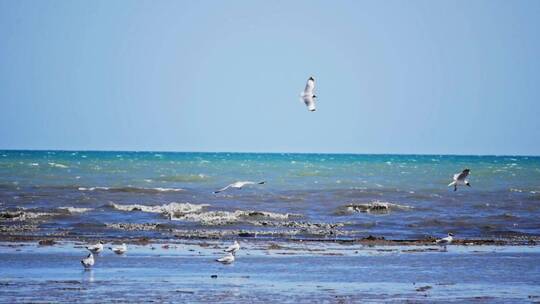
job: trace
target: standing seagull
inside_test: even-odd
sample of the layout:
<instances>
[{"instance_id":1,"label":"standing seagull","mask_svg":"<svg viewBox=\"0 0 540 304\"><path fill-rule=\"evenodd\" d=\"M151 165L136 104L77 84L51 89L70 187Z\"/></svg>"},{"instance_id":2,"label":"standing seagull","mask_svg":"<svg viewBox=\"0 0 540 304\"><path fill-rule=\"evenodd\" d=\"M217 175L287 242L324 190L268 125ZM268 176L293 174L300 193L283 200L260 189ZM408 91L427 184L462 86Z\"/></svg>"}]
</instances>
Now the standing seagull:
<instances>
[{"instance_id":1,"label":"standing seagull","mask_svg":"<svg viewBox=\"0 0 540 304\"><path fill-rule=\"evenodd\" d=\"M127 247L125 243L124 242L121 246L113 247L109 247L110 251L111 250L115 253L119 255L121 255L127 252Z\"/></svg>"},{"instance_id":2,"label":"standing seagull","mask_svg":"<svg viewBox=\"0 0 540 304\"><path fill-rule=\"evenodd\" d=\"M246 181L237 181L221 189L215 191L212 193L216 194L220 192L224 191L230 188L238 189L242 189L244 186L248 185L261 184L265 184L265 181L258 182Z\"/></svg>"},{"instance_id":3,"label":"standing seagull","mask_svg":"<svg viewBox=\"0 0 540 304\"><path fill-rule=\"evenodd\" d=\"M453 242L453 238L454 234L452 233L448 233L447 237L446 237L439 239L436 240L436 244L440 245L444 247L444 251L446 251L448 249L445 247Z\"/></svg>"},{"instance_id":4,"label":"standing seagull","mask_svg":"<svg viewBox=\"0 0 540 304\"><path fill-rule=\"evenodd\" d=\"M301 94L301 98L307 107L309 111L315 111L316 109L315 105L315 101L317 97L314 93L315 85L315 81L313 77L310 77L307 82L306 86L304 90Z\"/></svg>"},{"instance_id":5,"label":"standing seagull","mask_svg":"<svg viewBox=\"0 0 540 304\"><path fill-rule=\"evenodd\" d=\"M467 178L470 172L470 169L464 169L461 173L455 174L454 174L453 178L453 182L448 185L448 187L453 186L454 186L454 191L457 191L457 186L460 185L465 185L471 187L470 183L469 182L466 178Z\"/></svg>"},{"instance_id":6,"label":"standing seagull","mask_svg":"<svg viewBox=\"0 0 540 304\"><path fill-rule=\"evenodd\" d=\"M85 269L87 269L91 268L94 264L94 258L92 253L90 253L87 257L81 260L81 263Z\"/></svg>"},{"instance_id":7,"label":"standing seagull","mask_svg":"<svg viewBox=\"0 0 540 304\"><path fill-rule=\"evenodd\" d=\"M234 244L231 245L226 249L223 251L231 253L233 255L240 249L240 245L239 244L235 239Z\"/></svg>"},{"instance_id":8,"label":"standing seagull","mask_svg":"<svg viewBox=\"0 0 540 304\"><path fill-rule=\"evenodd\" d=\"M234 262L235 260L235 258L233 254L232 253L228 253L228 254L221 258L217 259L215 260L223 264L230 264Z\"/></svg>"},{"instance_id":9,"label":"standing seagull","mask_svg":"<svg viewBox=\"0 0 540 304\"><path fill-rule=\"evenodd\" d=\"M88 246L85 248L88 250L92 253L94 253L98 254L103 251L103 244L105 244L101 241L100 240L97 244Z\"/></svg>"}]
</instances>

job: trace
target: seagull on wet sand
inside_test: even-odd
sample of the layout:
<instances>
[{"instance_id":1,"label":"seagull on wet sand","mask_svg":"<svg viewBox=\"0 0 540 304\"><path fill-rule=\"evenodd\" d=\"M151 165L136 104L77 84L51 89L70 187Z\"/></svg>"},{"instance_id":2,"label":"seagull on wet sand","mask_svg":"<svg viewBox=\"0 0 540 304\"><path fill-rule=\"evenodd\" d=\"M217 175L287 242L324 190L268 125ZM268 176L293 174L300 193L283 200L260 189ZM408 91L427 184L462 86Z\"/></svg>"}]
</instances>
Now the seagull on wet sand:
<instances>
[{"instance_id":1,"label":"seagull on wet sand","mask_svg":"<svg viewBox=\"0 0 540 304\"><path fill-rule=\"evenodd\" d=\"M460 185L465 185L469 187L471 187L471 186L467 178L469 176L470 170L471 169L464 169L461 173L455 174L454 174L453 178L453 182L448 185L448 187L454 186L454 191L457 191L457 186Z\"/></svg>"},{"instance_id":2,"label":"seagull on wet sand","mask_svg":"<svg viewBox=\"0 0 540 304\"><path fill-rule=\"evenodd\" d=\"M221 258L217 259L215 260L223 264L230 264L234 262L235 260L235 258L233 254L232 253L228 253L228 254Z\"/></svg>"},{"instance_id":3,"label":"seagull on wet sand","mask_svg":"<svg viewBox=\"0 0 540 304\"><path fill-rule=\"evenodd\" d=\"M309 111L315 111L316 109L315 105L315 101L317 97L314 92L315 88L315 81L313 77L310 77L307 82L306 86L304 90L301 94L301 99L305 104L307 107Z\"/></svg>"},{"instance_id":4,"label":"seagull on wet sand","mask_svg":"<svg viewBox=\"0 0 540 304\"><path fill-rule=\"evenodd\" d=\"M221 189L215 191L212 193L216 194L226 190L230 188L237 189L241 189L245 186L248 185L261 184L265 184L265 181L258 182L246 181L238 181L233 183L232 183Z\"/></svg>"},{"instance_id":5,"label":"seagull on wet sand","mask_svg":"<svg viewBox=\"0 0 540 304\"><path fill-rule=\"evenodd\" d=\"M234 244L231 245L226 249L223 251L231 253L233 255L240 249L240 245L239 244L235 239Z\"/></svg>"},{"instance_id":6,"label":"seagull on wet sand","mask_svg":"<svg viewBox=\"0 0 540 304\"><path fill-rule=\"evenodd\" d=\"M127 252L127 247L125 243L124 242L121 246L113 247L109 247L110 251L111 250L115 253L119 255L121 255Z\"/></svg>"},{"instance_id":7,"label":"seagull on wet sand","mask_svg":"<svg viewBox=\"0 0 540 304\"><path fill-rule=\"evenodd\" d=\"M81 263L85 269L87 269L91 268L94 264L94 258L92 253L90 253L87 257L81 260Z\"/></svg>"},{"instance_id":8,"label":"seagull on wet sand","mask_svg":"<svg viewBox=\"0 0 540 304\"><path fill-rule=\"evenodd\" d=\"M97 244L88 246L85 248L88 250L92 253L94 253L98 254L103 251L103 244L105 244L101 241L100 240Z\"/></svg>"},{"instance_id":9,"label":"seagull on wet sand","mask_svg":"<svg viewBox=\"0 0 540 304\"><path fill-rule=\"evenodd\" d=\"M445 251L446 251L446 246L452 243L453 242L453 238L454 234L450 233L448 233L447 237L446 237L439 239L436 240L436 244L443 246Z\"/></svg>"}]
</instances>

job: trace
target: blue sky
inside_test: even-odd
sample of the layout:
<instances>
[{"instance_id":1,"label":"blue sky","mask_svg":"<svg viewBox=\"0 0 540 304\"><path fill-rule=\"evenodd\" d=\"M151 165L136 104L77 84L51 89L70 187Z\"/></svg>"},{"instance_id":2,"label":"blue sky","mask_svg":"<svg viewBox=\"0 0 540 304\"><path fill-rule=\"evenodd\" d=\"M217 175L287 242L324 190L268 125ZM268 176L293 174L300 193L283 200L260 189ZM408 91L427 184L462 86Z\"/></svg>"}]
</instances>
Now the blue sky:
<instances>
[{"instance_id":1,"label":"blue sky","mask_svg":"<svg viewBox=\"0 0 540 304\"><path fill-rule=\"evenodd\" d=\"M12 1L0 0L0 149L49 149L298 152L481 154L515 154L540 155L540 1ZM298 97L310 74L317 79L318 111L309 113Z\"/></svg>"}]
</instances>

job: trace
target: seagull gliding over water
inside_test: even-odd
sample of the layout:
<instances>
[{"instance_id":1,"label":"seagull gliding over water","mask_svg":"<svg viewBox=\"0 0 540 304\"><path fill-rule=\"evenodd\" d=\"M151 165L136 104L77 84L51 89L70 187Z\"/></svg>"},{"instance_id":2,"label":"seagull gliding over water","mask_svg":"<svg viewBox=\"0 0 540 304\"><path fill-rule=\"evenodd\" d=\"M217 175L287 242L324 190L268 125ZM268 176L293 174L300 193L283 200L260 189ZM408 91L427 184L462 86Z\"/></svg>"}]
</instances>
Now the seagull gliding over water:
<instances>
[{"instance_id":1,"label":"seagull gliding over water","mask_svg":"<svg viewBox=\"0 0 540 304\"><path fill-rule=\"evenodd\" d=\"M455 174L453 177L453 182L448 185L448 187L454 186L454 191L457 191L457 186L460 185L465 185L469 187L472 187L467 179L467 178L470 172L470 169L464 169L461 173Z\"/></svg>"},{"instance_id":2,"label":"seagull gliding over water","mask_svg":"<svg viewBox=\"0 0 540 304\"><path fill-rule=\"evenodd\" d=\"M238 181L236 182L231 184L221 189L214 191L214 194L224 191L230 188L238 189L242 189L244 186L248 185L261 184L265 184L265 181L258 182L246 181Z\"/></svg>"}]
</instances>

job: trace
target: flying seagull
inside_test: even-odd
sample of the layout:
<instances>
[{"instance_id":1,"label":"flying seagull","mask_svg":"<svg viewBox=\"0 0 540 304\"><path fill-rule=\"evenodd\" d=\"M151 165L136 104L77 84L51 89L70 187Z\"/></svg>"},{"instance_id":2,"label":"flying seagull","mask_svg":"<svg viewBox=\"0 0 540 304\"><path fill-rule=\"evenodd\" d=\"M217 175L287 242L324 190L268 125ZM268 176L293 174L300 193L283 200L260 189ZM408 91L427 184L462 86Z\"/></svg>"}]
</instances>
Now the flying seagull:
<instances>
[{"instance_id":1,"label":"flying seagull","mask_svg":"<svg viewBox=\"0 0 540 304\"><path fill-rule=\"evenodd\" d=\"M81 260L81 263L85 269L87 269L91 268L94 264L94 258L92 253L90 253L87 257Z\"/></svg>"},{"instance_id":2,"label":"flying seagull","mask_svg":"<svg viewBox=\"0 0 540 304\"><path fill-rule=\"evenodd\" d=\"M115 253L119 255L121 255L127 252L127 247L125 243L124 242L121 246L113 247L109 247L110 251L111 250Z\"/></svg>"},{"instance_id":3,"label":"flying seagull","mask_svg":"<svg viewBox=\"0 0 540 304\"><path fill-rule=\"evenodd\" d=\"M85 248L88 250L92 253L94 253L98 254L103 251L103 244L105 244L101 241L100 240L97 244L88 246Z\"/></svg>"},{"instance_id":4,"label":"flying seagull","mask_svg":"<svg viewBox=\"0 0 540 304\"><path fill-rule=\"evenodd\" d=\"M470 172L470 169L464 169L461 173L455 174L454 174L453 178L453 182L448 185L448 187L454 186L454 191L457 191L457 186L460 185L465 185L471 187L471 186L467 178Z\"/></svg>"},{"instance_id":5,"label":"flying seagull","mask_svg":"<svg viewBox=\"0 0 540 304\"><path fill-rule=\"evenodd\" d=\"M265 181L258 182L246 181L238 181L233 183L232 183L221 189L215 191L212 193L216 194L226 190L230 188L238 189L242 189L244 186L248 185L261 184L265 184Z\"/></svg>"},{"instance_id":6,"label":"flying seagull","mask_svg":"<svg viewBox=\"0 0 540 304\"><path fill-rule=\"evenodd\" d=\"M239 246L238 240L237 242L235 239L234 244L230 245L228 248L223 251L228 252L234 255L235 255L235 254L240 248L240 244Z\"/></svg>"},{"instance_id":7,"label":"flying seagull","mask_svg":"<svg viewBox=\"0 0 540 304\"><path fill-rule=\"evenodd\" d=\"M307 107L309 111L315 111L316 109L315 105L315 101L317 97L314 93L315 85L315 81L313 77L310 77L307 82L306 86L304 90L301 94L301 99L305 104Z\"/></svg>"},{"instance_id":8,"label":"flying seagull","mask_svg":"<svg viewBox=\"0 0 540 304\"><path fill-rule=\"evenodd\" d=\"M235 258L233 254L232 253L228 253L228 254L221 258L217 259L215 260L223 264L230 264L234 262L235 260Z\"/></svg>"}]
</instances>

